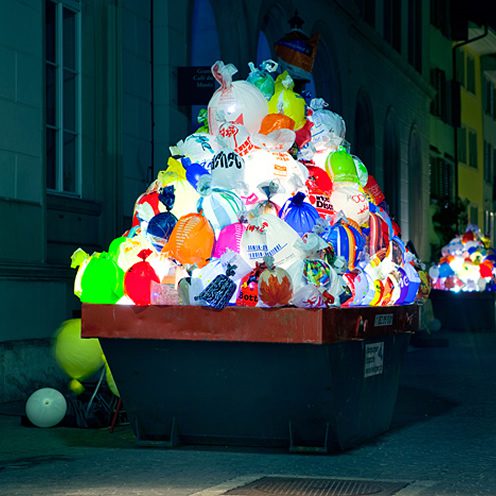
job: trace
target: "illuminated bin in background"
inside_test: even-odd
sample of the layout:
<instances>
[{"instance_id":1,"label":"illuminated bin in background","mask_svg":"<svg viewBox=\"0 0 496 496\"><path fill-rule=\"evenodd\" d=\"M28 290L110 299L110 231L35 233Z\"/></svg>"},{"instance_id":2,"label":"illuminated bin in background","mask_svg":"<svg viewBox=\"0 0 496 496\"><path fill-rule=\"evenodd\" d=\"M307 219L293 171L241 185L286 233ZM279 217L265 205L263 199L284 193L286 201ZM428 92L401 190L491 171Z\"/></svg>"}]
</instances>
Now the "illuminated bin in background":
<instances>
[{"instance_id":1,"label":"illuminated bin in background","mask_svg":"<svg viewBox=\"0 0 496 496\"><path fill-rule=\"evenodd\" d=\"M418 327L418 305L309 310L296 308L264 309L231 306L219 312L205 307L177 306L131 306L82 304L82 337L99 337L139 445L174 446L178 444L282 447L294 452L328 452L346 450L389 429L397 396L401 366L411 335Z\"/></svg>"},{"instance_id":2,"label":"illuminated bin in background","mask_svg":"<svg viewBox=\"0 0 496 496\"><path fill-rule=\"evenodd\" d=\"M496 318L495 293L487 291L483 292L456 292L433 289L430 294L434 315L441 323L441 330L458 331L470 331L474 332L483 331L496 331Z\"/></svg>"}]
</instances>

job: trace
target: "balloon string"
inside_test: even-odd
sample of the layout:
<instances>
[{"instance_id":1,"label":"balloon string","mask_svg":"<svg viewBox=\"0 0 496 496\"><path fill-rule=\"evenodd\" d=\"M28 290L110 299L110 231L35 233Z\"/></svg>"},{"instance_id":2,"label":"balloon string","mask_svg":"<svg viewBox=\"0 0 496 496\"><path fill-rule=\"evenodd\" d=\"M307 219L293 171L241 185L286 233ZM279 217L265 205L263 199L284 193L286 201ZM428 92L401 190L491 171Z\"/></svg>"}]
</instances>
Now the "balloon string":
<instances>
[{"instance_id":1,"label":"balloon string","mask_svg":"<svg viewBox=\"0 0 496 496\"><path fill-rule=\"evenodd\" d=\"M105 376L105 365L103 365L97 385L89 401L86 411L86 416L88 416L92 405L95 398L101 386L103 379Z\"/></svg>"}]
</instances>

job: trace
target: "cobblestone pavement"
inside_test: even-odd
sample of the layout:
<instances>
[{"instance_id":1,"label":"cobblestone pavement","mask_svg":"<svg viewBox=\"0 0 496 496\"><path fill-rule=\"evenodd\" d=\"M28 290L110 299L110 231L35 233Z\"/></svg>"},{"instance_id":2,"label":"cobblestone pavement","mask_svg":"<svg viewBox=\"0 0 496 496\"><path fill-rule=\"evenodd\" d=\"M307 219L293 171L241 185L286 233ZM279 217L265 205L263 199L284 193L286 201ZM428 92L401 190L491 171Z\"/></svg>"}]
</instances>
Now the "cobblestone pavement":
<instances>
[{"instance_id":1,"label":"cobblestone pavement","mask_svg":"<svg viewBox=\"0 0 496 496\"><path fill-rule=\"evenodd\" d=\"M471 495L496 495L496 333L448 333L449 346L443 347L409 348L402 371L398 400L391 430L373 441L348 452L329 455L298 455L264 450L204 449L189 447L170 450L137 447L129 426L121 425L112 433L105 429L80 429L61 427L42 429L20 425L20 416L0 414L0 496L68 495L73 496L110 496L220 494L244 478L250 479L262 474L292 474L315 477L356 478L371 480L403 480L409 483L398 495L441 496Z\"/></svg>"}]
</instances>

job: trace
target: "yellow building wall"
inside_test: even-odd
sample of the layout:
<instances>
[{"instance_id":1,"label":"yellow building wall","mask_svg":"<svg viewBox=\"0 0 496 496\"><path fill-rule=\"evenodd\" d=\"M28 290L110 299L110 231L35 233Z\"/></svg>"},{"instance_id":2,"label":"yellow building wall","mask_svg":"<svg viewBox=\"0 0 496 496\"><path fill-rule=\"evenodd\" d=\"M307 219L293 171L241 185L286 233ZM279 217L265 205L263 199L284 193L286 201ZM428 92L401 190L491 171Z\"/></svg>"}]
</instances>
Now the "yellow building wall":
<instances>
[{"instance_id":1,"label":"yellow building wall","mask_svg":"<svg viewBox=\"0 0 496 496\"><path fill-rule=\"evenodd\" d=\"M467 91L465 87L461 87L461 123L462 127L475 131L477 135L477 168L472 167L465 163L459 161L458 172L458 191L459 197L469 200L471 206L478 206L478 225L483 227L484 197L483 145L484 134L483 125L482 90L482 86L480 64L480 58L476 52L471 51L469 47L464 48L465 57L469 54L474 58L475 72L475 94ZM470 152L468 146L468 132L467 134L467 161L468 163Z\"/></svg>"}]
</instances>

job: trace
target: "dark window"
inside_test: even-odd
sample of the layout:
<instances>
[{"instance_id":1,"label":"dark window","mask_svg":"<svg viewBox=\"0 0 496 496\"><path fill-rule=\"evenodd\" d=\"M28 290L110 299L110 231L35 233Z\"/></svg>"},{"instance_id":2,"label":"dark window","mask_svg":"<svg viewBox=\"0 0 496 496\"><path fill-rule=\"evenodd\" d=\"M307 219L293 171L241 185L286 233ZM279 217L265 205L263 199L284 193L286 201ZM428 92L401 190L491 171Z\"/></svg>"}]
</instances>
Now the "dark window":
<instances>
[{"instance_id":1,"label":"dark window","mask_svg":"<svg viewBox=\"0 0 496 496\"><path fill-rule=\"evenodd\" d=\"M469 208L469 223L478 225L478 207L473 205L472 204Z\"/></svg>"},{"instance_id":2,"label":"dark window","mask_svg":"<svg viewBox=\"0 0 496 496\"><path fill-rule=\"evenodd\" d=\"M460 48L456 50L456 56L455 60L456 64L456 77L458 82L464 87L466 86L465 77L465 52L461 49Z\"/></svg>"},{"instance_id":3,"label":"dark window","mask_svg":"<svg viewBox=\"0 0 496 496\"><path fill-rule=\"evenodd\" d=\"M492 91L492 115L493 119L496 119L496 89L494 85L493 84Z\"/></svg>"},{"instance_id":4,"label":"dark window","mask_svg":"<svg viewBox=\"0 0 496 496\"><path fill-rule=\"evenodd\" d=\"M437 199L448 199L453 200L455 195L455 181L454 166L453 162L445 159L439 156L431 156L431 197Z\"/></svg>"},{"instance_id":5,"label":"dark window","mask_svg":"<svg viewBox=\"0 0 496 496\"><path fill-rule=\"evenodd\" d=\"M450 4L449 0L431 0L430 5L430 18L431 24L440 30L445 37L450 37Z\"/></svg>"},{"instance_id":6,"label":"dark window","mask_svg":"<svg viewBox=\"0 0 496 496\"><path fill-rule=\"evenodd\" d=\"M466 75L467 81L466 85L467 91L471 92L471 93L475 94L475 61L473 56L467 54L467 60Z\"/></svg>"},{"instance_id":7,"label":"dark window","mask_svg":"<svg viewBox=\"0 0 496 496\"><path fill-rule=\"evenodd\" d=\"M401 0L384 0L384 38L389 43L399 52L401 52Z\"/></svg>"},{"instance_id":8,"label":"dark window","mask_svg":"<svg viewBox=\"0 0 496 496\"><path fill-rule=\"evenodd\" d=\"M484 141L484 180L489 183L493 182L492 181L493 174L492 173L492 149L491 144L486 141Z\"/></svg>"},{"instance_id":9,"label":"dark window","mask_svg":"<svg viewBox=\"0 0 496 496\"><path fill-rule=\"evenodd\" d=\"M431 70L431 85L436 89L436 94L431 103L431 114L440 117L444 122L448 122L448 93L447 91L448 87L445 72L437 68Z\"/></svg>"},{"instance_id":10,"label":"dark window","mask_svg":"<svg viewBox=\"0 0 496 496\"><path fill-rule=\"evenodd\" d=\"M493 192L493 201L496 200L496 148L493 148Z\"/></svg>"},{"instance_id":11,"label":"dark window","mask_svg":"<svg viewBox=\"0 0 496 496\"><path fill-rule=\"evenodd\" d=\"M45 120L46 184L48 189L61 193L80 194L81 141L80 102L80 37L79 13L66 6L64 2L45 1Z\"/></svg>"},{"instance_id":12,"label":"dark window","mask_svg":"<svg viewBox=\"0 0 496 496\"><path fill-rule=\"evenodd\" d=\"M467 164L467 133L466 128L460 127L457 131L458 136L457 137L457 145L458 157L458 161Z\"/></svg>"},{"instance_id":13,"label":"dark window","mask_svg":"<svg viewBox=\"0 0 496 496\"><path fill-rule=\"evenodd\" d=\"M477 168L478 166L477 139L477 135L476 131L472 130L468 130L468 165L471 167Z\"/></svg>"},{"instance_id":14,"label":"dark window","mask_svg":"<svg viewBox=\"0 0 496 496\"><path fill-rule=\"evenodd\" d=\"M483 109L486 114L491 115L492 105L491 107L492 91L492 86L490 80L486 77L483 78L482 89Z\"/></svg>"},{"instance_id":15,"label":"dark window","mask_svg":"<svg viewBox=\"0 0 496 496\"><path fill-rule=\"evenodd\" d=\"M408 61L418 72L422 73L422 21L421 0L408 0L408 30L409 28L408 37Z\"/></svg>"}]
</instances>

